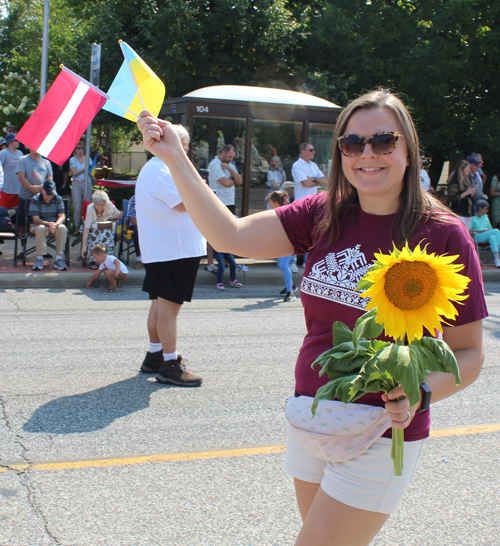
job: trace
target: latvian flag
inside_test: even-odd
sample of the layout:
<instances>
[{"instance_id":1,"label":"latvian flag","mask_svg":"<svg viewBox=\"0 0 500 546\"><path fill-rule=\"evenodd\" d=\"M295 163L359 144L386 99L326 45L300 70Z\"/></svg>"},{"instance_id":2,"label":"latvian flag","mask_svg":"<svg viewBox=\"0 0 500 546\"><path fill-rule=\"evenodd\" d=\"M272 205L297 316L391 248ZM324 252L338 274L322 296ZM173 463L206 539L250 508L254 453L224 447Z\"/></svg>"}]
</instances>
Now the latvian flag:
<instances>
[{"instance_id":1,"label":"latvian flag","mask_svg":"<svg viewBox=\"0 0 500 546\"><path fill-rule=\"evenodd\" d=\"M71 155L81 137L90 123L109 97L103 92L65 67L62 70L32 115L24 125L17 135L17 139L31 149L59 165L63 164Z\"/></svg>"}]
</instances>

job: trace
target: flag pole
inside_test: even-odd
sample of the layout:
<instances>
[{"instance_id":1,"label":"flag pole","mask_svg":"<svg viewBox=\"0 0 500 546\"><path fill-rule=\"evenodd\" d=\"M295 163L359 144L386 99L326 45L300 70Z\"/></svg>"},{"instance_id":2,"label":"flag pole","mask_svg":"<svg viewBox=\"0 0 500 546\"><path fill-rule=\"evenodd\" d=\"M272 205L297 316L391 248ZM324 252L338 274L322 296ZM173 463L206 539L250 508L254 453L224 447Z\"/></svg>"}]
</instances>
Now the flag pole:
<instances>
[{"instance_id":1,"label":"flag pole","mask_svg":"<svg viewBox=\"0 0 500 546\"><path fill-rule=\"evenodd\" d=\"M114 98L110 96L108 96L108 99L112 101L125 110L130 114L138 118L138 120L140 116L122 104Z\"/></svg>"},{"instance_id":2,"label":"flag pole","mask_svg":"<svg viewBox=\"0 0 500 546\"><path fill-rule=\"evenodd\" d=\"M128 59L123 50L123 46L122 45L123 42L120 38L119 42L120 46L129 70L137 93L141 103L143 110L146 110L146 108L139 90L139 88L137 84L135 76L128 60Z\"/></svg>"}]
</instances>

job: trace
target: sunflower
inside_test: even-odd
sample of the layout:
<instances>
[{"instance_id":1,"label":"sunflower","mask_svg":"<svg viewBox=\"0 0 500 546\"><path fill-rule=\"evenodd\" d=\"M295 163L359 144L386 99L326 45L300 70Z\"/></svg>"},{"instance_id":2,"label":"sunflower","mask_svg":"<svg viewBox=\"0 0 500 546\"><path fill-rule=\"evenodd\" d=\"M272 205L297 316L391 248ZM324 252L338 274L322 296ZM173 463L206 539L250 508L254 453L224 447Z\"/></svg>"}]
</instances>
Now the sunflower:
<instances>
[{"instance_id":1,"label":"sunflower","mask_svg":"<svg viewBox=\"0 0 500 546\"><path fill-rule=\"evenodd\" d=\"M419 243L411 252L407 242L401 251L395 248L389 255L375 254L376 261L362 280L363 289L370 282L370 287L360 294L361 296L371 298L367 306L367 310L377 307L376 323L384 325L385 334L395 339L403 339L406 333L409 342L422 337L424 326L433 336L436 329L442 332L442 318L454 320L458 313L452 302L460 302L469 296L460 295L467 287L471 279L459 273L465 265L451 263L459 256L438 256L434 253L427 254L425 246L422 250Z\"/></svg>"}]
</instances>

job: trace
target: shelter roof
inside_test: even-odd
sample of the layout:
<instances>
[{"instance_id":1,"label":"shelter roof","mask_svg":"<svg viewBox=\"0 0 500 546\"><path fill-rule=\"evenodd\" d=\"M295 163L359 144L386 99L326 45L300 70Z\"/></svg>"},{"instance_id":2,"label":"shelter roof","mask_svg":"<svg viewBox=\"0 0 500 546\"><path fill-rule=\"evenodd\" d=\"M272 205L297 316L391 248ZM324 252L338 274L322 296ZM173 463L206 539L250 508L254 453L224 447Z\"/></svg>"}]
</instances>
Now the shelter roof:
<instances>
[{"instance_id":1,"label":"shelter roof","mask_svg":"<svg viewBox=\"0 0 500 546\"><path fill-rule=\"evenodd\" d=\"M292 105L297 106L330 108L339 109L339 106L324 99L309 94L282 89L252 86L221 85L201 88L183 96L187 97L201 99L210 99L230 101L251 102L258 102L271 104Z\"/></svg>"}]
</instances>

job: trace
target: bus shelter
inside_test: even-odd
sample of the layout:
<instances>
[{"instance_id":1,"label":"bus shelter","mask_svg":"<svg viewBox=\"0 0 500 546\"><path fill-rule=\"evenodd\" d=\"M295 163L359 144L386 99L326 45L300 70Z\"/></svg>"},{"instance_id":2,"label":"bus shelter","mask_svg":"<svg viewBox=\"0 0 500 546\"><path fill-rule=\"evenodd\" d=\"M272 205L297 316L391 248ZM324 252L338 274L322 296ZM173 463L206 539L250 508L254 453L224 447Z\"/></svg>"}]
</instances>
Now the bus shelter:
<instances>
[{"instance_id":1,"label":"bus shelter","mask_svg":"<svg viewBox=\"0 0 500 546\"><path fill-rule=\"evenodd\" d=\"M335 125L341 110L339 106L316 96L282 89L246 86L232 86L225 85L202 88L181 97L165 100L160 117L189 127L192 137L190 155L197 169L206 169L222 145L231 144L236 148L236 166L243 178L243 185L236 188L236 211L239 216L244 216L267 208L265 199L268 192L267 177L270 159L274 156L280 157L288 180L292 180L291 169L299 154L299 145L303 142L311 142L316 149L315 162L326 175L329 169Z\"/></svg>"}]
</instances>

